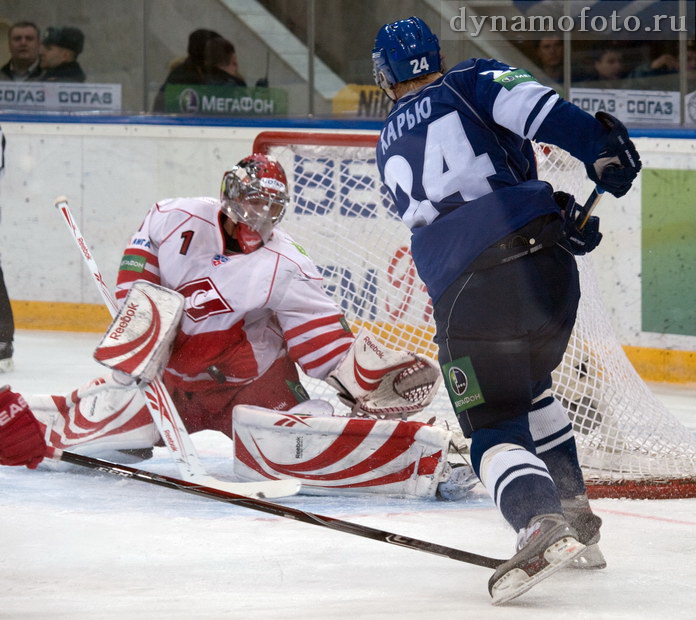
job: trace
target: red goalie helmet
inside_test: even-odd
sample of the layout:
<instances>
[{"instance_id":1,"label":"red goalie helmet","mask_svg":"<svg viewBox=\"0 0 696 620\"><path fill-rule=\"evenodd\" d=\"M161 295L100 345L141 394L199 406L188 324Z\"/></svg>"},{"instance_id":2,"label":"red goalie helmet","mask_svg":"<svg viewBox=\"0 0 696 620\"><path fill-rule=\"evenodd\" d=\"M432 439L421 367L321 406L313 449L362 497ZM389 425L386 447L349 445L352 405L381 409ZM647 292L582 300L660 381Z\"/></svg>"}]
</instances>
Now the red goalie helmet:
<instances>
[{"instance_id":1,"label":"red goalie helmet","mask_svg":"<svg viewBox=\"0 0 696 620\"><path fill-rule=\"evenodd\" d=\"M261 154L254 154L243 159L223 176L220 197L222 212L237 224L237 239L245 253L252 252L270 239L274 227L282 218L289 200L286 175L282 167L274 158Z\"/></svg>"}]
</instances>

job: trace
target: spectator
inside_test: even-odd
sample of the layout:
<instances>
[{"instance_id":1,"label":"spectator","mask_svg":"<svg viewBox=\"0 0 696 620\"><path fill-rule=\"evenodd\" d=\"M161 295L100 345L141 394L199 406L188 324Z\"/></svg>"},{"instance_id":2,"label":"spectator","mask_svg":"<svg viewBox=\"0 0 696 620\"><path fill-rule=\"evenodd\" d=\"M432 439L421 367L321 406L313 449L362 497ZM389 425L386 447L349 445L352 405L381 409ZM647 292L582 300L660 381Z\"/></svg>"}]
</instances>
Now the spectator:
<instances>
[{"instance_id":1,"label":"spectator","mask_svg":"<svg viewBox=\"0 0 696 620\"><path fill-rule=\"evenodd\" d=\"M41 74L39 57L40 39L40 33L38 27L33 22L21 21L12 25L8 34L8 45L11 58L0 70L0 80L23 81L30 81L37 80Z\"/></svg>"},{"instance_id":2,"label":"spectator","mask_svg":"<svg viewBox=\"0 0 696 620\"><path fill-rule=\"evenodd\" d=\"M588 79L593 82L592 86L599 88L615 88L624 86L623 79L625 76L625 66L622 51L618 48L613 46L600 48L594 57L594 61L592 67L592 72Z\"/></svg>"},{"instance_id":3,"label":"spectator","mask_svg":"<svg viewBox=\"0 0 696 620\"><path fill-rule=\"evenodd\" d=\"M41 67L44 71L40 79L44 81L73 82L85 82L86 78L85 74L76 59L82 51L84 46L84 35L81 30L73 27L49 27L43 36L40 53L40 61Z\"/></svg>"},{"instance_id":4,"label":"spectator","mask_svg":"<svg viewBox=\"0 0 696 620\"><path fill-rule=\"evenodd\" d=\"M678 72L679 68L679 60L677 47L674 43L668 47L662 42L652 42L649 47L650 59L646 62L639 64L633 69L632 69L627 77L636 79L674 74Z\"/></svg>"},{"instance_id":5,"label":"spectator","mask_svg":"<svg viewBox=\"0 0 696 620\"><path fill-rule=\"evenodd\" d=\"M206 48L206 64L204 73L203 82L208 85L221 85L246 87L246 82L238 73L238 64L234 44L221 37L208 40Z\"/></svg>"},{"instance_id":6,"label":"spectator","mask_svg":"<svg viewBox=\"0 0 696 620\"><path fill-rule=\"evenodd\" d=\"M561 39L557 37L548 37L537 40L535 49L538 66L541 68L545 75L539 77L539 81L543 83L547 83L552 86L562 85L564 78L563 53L563 43ZM548 78L546 81L544 77Z\"/></svg>"},{"instance_id":7,"label":"spectator","mask_svg":"<svg viewBox=\"0 0 696 620\"><path fill-rule=\"evenodd\" d=\"M675 90L679 88L677 75L680 67L678 50L676 48L669 50L660 47L655 52L652 60L638 66L630 72L629 76L633 81L631 86L640 89ZM687 77L688 83L687 87L689 91L693 90L696 86L696 42L691 40L687 42Z\"/></svg>"},{"instance_id":8,"label":"spectator","mask_svg":"<svg viewBox=\"0 0 696 620\"><path fill-rule=\"evenodd\" d=\"M13 314L5 284L1 267L0 268L0 373L13 371L14 367L12 358L13 354L13 347L14 327ZM4 161L5 139L0 127L0 175L4 168Z\"/></svg>"},{"instance_id":9,"label":"spectator","mask_svg":"<svg viewBox=\"0 0 696 620\"><path fill-rule=\"evenodd\" d=\"M215 31L204 29L197 29L189 35L187 51L188 55L184 60L173 67L160 88L153 104L153 112L165 112L165 89L168 84L203 84L206 65L206 51L208 42L214 39L225 39Z\"/></svg>"}]
</instances>

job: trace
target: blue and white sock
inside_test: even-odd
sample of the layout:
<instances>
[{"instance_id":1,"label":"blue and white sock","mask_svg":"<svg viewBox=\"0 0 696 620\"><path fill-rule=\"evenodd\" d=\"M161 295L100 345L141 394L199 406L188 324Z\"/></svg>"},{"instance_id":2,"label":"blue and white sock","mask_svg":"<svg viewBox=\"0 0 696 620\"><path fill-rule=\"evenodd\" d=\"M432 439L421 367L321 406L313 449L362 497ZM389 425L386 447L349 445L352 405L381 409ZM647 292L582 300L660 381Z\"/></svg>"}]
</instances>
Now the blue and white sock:
<instances>
[{"instance_id":1,"label":"blue and white sock","mask_svg":"<svg viewBox=\"0 0 696 620\"><path fill-rule=\"evenodd\" d=\"M472 465L503 516L516 531L526 527L531 519L539 514L562 513L560 501L553 479L542 459L535 455L532 439L528 426L527 416L520 417L499 423L493 428L477 429L472 435L471 459Z\"/></svg>"},{"instance_id":2,"label":"blue and white sock","mask_svg":"<svg viewBox=\"0 0 696 620\"><path fill-rule=\"evenodd\" d=\"M567 414L561 403L552 396L547 395L534 404L533 409L529 414L529 426L537 454L544 462L555 483L560 497L564 499L571 498L585 493L585 487L582 472L579 464L574 432Z\"/></svg>"}]
</instances>

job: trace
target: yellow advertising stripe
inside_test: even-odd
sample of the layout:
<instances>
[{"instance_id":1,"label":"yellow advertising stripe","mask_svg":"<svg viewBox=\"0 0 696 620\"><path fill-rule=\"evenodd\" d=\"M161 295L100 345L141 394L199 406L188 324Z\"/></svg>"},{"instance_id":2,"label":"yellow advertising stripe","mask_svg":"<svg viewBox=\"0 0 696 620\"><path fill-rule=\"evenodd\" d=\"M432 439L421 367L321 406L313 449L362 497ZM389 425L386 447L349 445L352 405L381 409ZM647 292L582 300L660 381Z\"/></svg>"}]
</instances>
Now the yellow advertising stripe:
<instances>
[{"instance_id":1,"label":"yellow advertising stripe","mask_svg":"<svg viewBox=\"0 0 696 620\"><path fill-rule=\"evenodd\" d=\"M53 302L21 301L13 300L12 305L16 327L20 329L103 333L112 321L105 307L99 304L88 304ZM623 346L625 353L641 377L647 381L681 383L696 382L696 351L682 351L630 346ZM363 325L389 346L405 349L437 359L437 353L433 343L434 327L430 326L426 327L400 323L357 321L352 325L355 332Z\"/></svg>"},{"instance_id":2,"label":"yellow advertising stripe","mask_svg":"<svg viewBox=\"0 0 696 620\"><path fill-rule=\"evenodd\" d=\"M14 300L11 302L16 327L20 329L68 331L77 332L94 332L103 333L111 323L111 318L106 307L100 304L92 304L53 302L23 301Z\"/></svg>"},{"instance_id":3,"label":"yellow advertising stripe","mask_svg":"<svg viewBox=\"0 0 696 620\"><path fill-rule=\"evenodd\" d=\"M638 373L646 381L681 383L689 383L696 382L696 351L667 350L652 348L629 346L624 346L624 351Z\"/></svg>"}]
</instances>

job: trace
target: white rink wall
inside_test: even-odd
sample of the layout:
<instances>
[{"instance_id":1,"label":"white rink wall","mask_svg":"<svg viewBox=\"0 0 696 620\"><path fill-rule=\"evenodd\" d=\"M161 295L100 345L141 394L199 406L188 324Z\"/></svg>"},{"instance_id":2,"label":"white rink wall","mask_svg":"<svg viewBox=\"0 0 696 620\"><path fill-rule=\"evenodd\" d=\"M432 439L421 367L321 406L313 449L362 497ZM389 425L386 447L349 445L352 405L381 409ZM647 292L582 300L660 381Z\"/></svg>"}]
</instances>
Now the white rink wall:
<instances>
[{"instance_id":1,"label":"white rink wall","mask_svg":"<svg viewBox=\"0 0 696 620\"><path fill-rule=\"evenodd\" d=\"M149 207L156 201L167 197L216 195L223 172L247 154L257 130L222 127L173 127L157 125L10 123L3 122L2 127L7 139L5 175L0 186L2 266L11 298L32 301L51 301L100 304L101 300L89 274L84 271L81 258L53 202L58 195L67 196L74 217L94 255L107 284L114 285L121 254L130 236L138 227Z\"/></svg>"},{"instance_id":2,"label":"white rink wall","mask_svg":"<svg viewBox=\"0 0 696 620\"><path fill-rule=\"evenodd\" d=\"M643 184L642 174L626 196L619 199L605 194L594 213L601 217L601 227L604 237L600 245L592 255L604 301L611 316L614 327L620 342L625 345L684 351L696 351L696 336L677 335L641 331L643 296L641 281L643 255L642 240L642 212L641 208ZM696 171L696 139L654 138L636 138L634 142L640 154L644 169ZM696 277L696 264L681 265L684 290L693 288ZM696 216L692 215L689 223L684 229L684 234L691 236L691 243L696 244Z\"/></svg>"},{"instance_id":3,"label":"white rink wall","mask_svg":"<svg viewBox=\"0 0 696 620\"><path fill-rule=\"evenodd\" d=\"M159 199L180 196L217 195L221 174L249 152L254 138L263 127L238 127L86 123L23 123L2 121L7 140L5 176L0 183L0 246L6 283L12 299L34 302L102 303L53 202L58 195L67 195L75 218L95 256L107 283L113 287L122 249L150 206ZM696 337L641 332L641 184L640 179L625 198L605 197L595 213L601 216L605 239L593 255L605 301L621 344L696 352ZM638 138L637 143L645 167L696 170L696 139ZM696 266L690 265L685 273L694 282Z\"/></svg>"}]
</instances>

